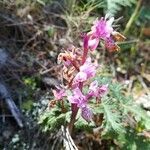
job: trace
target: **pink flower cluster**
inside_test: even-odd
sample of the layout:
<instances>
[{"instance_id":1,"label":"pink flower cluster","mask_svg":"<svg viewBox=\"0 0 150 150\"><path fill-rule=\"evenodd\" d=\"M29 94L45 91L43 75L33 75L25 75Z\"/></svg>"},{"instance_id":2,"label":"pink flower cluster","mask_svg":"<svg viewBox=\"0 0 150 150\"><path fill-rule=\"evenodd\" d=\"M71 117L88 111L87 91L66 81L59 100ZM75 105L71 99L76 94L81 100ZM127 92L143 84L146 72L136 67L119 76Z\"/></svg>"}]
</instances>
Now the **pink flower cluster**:
<instances>
[{"instance_id":1,"label":"pink flower cluster","mask_svg":"<svg viewBox=\"0 0 150 150\"><path fill-rule=\"evenodd\" d=\"M113 17L109 19L107 18L110 16L106 15L104 19L103 17L99 20L97 20L93 22L93 27L92 25L91 30L84 38L84 48L86 49L90 49L92 51L96 49L100 41L103 41L105 45L105 46L109 51L113 51L118 50L120 49L118 45L114 42L119 41L121 41L125 39L125 37L119 33L115 31L114 30L112 26L113 22L114 22L114 18Z\"/></svg>"},{"instance_id":2,"label":"pink flower cluster","mask_svg":"<svg viewBox=\"0 0 150 150\"><path fill-rule=\"evenodd\" d=\"M107 89L107 85L98 86L98 82L96 81L95 81L91 83L89 89L88 93L84 95L80 89L81 88L77 87L74 89L73 90L73 95L69 96L68 95L68 99L71 104L75 104L78 108L80 108L82 113L81 114L84 119L89 122L92 118L92 111L88 106L88 102L89 102L91 98L95 97L96 99L100 99L105 93L106 95Z\"/></svg>"},{"instance_id":3,"label":"pink flower cluster","mask_svg":"<svg viewBox=\"0 0 150 150\"><path fill-rule=\"evenodd\" d=\"M107 85L105 85L99 86L97 81L93 81L89 86L89 90L88 93L84 94L82 92L83 87L85 82L89 79L96 76L96 71L97 65L91 62L91 58L89 57L88 57L83 65L80 66L79 71L75 76L72 82L72 86L71 91L72 91L72 95L68 96L67 95L64 89L59 87L58 86L56 90L53 90L53 93L56 100L61 100L65 97L67 97L68 101L73 105L74 105L78 108L80 108L82 113L81 114L83 118L87 121L90 121L92 118L92 112L88 105L88 101L89 103L90 99L95 98L98 100L99 99L107 92Z\"/></svg>"},{"instance_id":4,"label":"pink flower cluster","mask_svg":"<svg viewBox=\"0 0 150 150\"><path fill-rule=\"evenodd\" d=\"M63 76L65 80L68 80L68 85L65 86L65 88L61 88L57 87L57 89L52 91L56 100L62 100L65 98L68 100L71 105L72 115L71 119L74 121L79 108L80 110L81 108L81 114L84 119L89 122L92 118L92 111L88 104L91 99L96 99L96 101L99 101L102 97L102 96L106 94L108 90L108 85L99 85L97 81L96 80L91 83L90 84L90 79L96 76L96 71L98 67L98 65L94 63L93 64L91 58L89 55L89 50L93 51L94 50L96 49L100 41L104 42L105 45L107 49L111 51L117 49L118 49L118 47L115 42L115 41L120 40L122 40L124 37L113 29L112 24L115 18L110 18L109 20L107 14L105 18L102 17L100 20L96 20L93 24L91 31L84 36L83 44L83 48L78 48L72 47L63 53L60 54L58 58L60 62L63 62L64 68ZM83 93L83 91L84 87L88 87L88 91L87 93ZM69 96L68 94L67 96L68 90L72 92Z\"/></svg>"},{"instance_id":5,"label":"pink flower cluster","mask_svg":"<svg viewBox=\"0 0 150 150\"><path fill-rule=\"evenodd\" d=\"M76 75L73 81L73 86L75 87L79 86L79 84L89 79L90 78L95 76L96 72L97 65L92 63L91 64L91 59L92 58L88 57L83 65L80 66L79 71Z\"/></svg>"}]
</instances>

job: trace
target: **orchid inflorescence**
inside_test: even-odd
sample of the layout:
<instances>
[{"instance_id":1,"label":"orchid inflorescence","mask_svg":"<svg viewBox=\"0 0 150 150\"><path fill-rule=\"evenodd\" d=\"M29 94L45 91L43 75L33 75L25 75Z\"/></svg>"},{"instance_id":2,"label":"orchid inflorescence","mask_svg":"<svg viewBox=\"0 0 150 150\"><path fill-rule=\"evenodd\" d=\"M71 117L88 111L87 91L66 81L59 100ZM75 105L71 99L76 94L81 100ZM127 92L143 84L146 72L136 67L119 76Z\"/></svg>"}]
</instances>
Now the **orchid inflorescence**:
<instances>
[{"instance_id":1,"label":"orchid inflorescence","mask_svg":"<svg viewBox=\"0 0 150 150\"><path fill-rule=\"evenodd\" d=\"M98 68L98 64L93 62L90 56L90 53L95 50L98 46L99 42L102 42L106 49L111 52L112 51L116 51L120 49L116 42L121 41L125 39L125 37L120 34L113 29L112 25L114 21L113 17L110 18L107 14L105 17L103 17L99 20L94 21L92 28L91 26L91 31L86 34L84 34L83 39L83 47L81 48L77 48L73 46L70 46L64 53L60 53L58 57L58 62L63 64L62 73L63 78L65 82L65 86L57 86L55 90L53 90L53 93L56 101L63 101L63 99L67 99L68 101L71 105L71 110L72 112L70 124L73 125L75 121L75 119L79 109L81 110L81 116L89 123L92 119L93 114L91 109L89 108L88 104L91 99L95 99L97 101L95 102L100 102L101 98L108 92L108 85L99 85L97 80L91 81L93 80L90 80L96 76L96 72ZM87 93L83 92L84 87L88 87ZM71 94L69 94L68 90L69 90Z\"/></svg>"}]
</instances>

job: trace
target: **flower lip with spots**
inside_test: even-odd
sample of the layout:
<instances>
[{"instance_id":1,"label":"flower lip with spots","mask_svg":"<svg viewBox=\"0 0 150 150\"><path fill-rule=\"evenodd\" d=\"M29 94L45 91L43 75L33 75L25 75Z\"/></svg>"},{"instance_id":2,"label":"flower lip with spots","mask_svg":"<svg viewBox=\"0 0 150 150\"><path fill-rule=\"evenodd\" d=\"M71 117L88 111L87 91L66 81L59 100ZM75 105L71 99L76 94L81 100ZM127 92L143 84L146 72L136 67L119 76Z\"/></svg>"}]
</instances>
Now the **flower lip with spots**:
<instances>
[{"instance_id":1,"label":"flower lip with spots","mask_svg":"<svg viewBox=\"0 0 150 150\"><path fill-rule=\"evenodd\" d=\"M96 71L97 65L91 62L91 58L89 57L88 57L85 62L80 68L80 72L85 72L87 74L87 78L94 77L96 73Z\"/></svg>"},{"instance_id":2,"label":"flower lip with spots","mask_svg":"<svg viewBox=\"0 0 150 150\"><path fill-rule=\"evenodd\" d=\"M90 122L93 116L93 114L92 110L88 107L83 107L81 111L82 111L81 114L82 117L88 122Z\"/></svg>"},{"instance_id":3,"label":"flower lip with spots","mask_svg":"<svg viewBox=\"0 0 150 150\"><path fill-rule=\"evenodd\" d=\"M91 110L87 105L87 100L86 96L84 96L79 88L78 87L73 90L73 94L72 96L68 96L68 99L71 104L76 104L79 109L80 107L81 111L81 115L85 120L89 122L89 120L90 122L92 118L92 114L93 114Z\"/></svg>"},{"instance_id":4,"label":"flower lip with spots","mask_svg":"<svg viewBox=\"0 0 150 150\"><path fill-rule=\"evenodd\" d=\"M78 87L74 89L73 90L73 95L72 96L68 96L68 99L71 104L77 104L77 107L81 108L86 106L86 96L84 96L79 88Z\"/></svg>"},{"instance_id":5,"label":"flower lip with spots","mask_svg":"<svg viewBox=\"0 0 150 150\"><path fill-rule=\"evenodd\" d=\"M83 82L90 78L95 76L96 72L97 65L91 62L91 58L90 57L86 59L85 63L81 66L80 65L80 69L78 70L80 70L75 77L73 81L74 86L75 84L78 85L78 83Z\"/></svg>"}]
</instances>

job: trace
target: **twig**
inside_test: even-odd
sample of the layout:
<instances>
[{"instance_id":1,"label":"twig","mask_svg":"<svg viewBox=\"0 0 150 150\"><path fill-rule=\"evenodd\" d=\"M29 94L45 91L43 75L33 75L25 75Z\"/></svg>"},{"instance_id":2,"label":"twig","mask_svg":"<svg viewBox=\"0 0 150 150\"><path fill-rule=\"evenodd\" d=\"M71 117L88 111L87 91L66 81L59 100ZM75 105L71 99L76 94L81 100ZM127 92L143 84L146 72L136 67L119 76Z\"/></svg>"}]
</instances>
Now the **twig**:
<instances>
[{"instance_id":1,"label":"twig","mask_svg":"<svg viewBox=\"0 0 150 150\"><path fill-rule=\"evenodd\" d=\"M54 70L54 67L47 69L43 71L40 71L40 74L43 75L48 73Z\"/></svg>"},{"instance_id":2,"label":"twig","mask_svg":"<svg viewBox=\"0 0 150 150\"><path fill-rule=\"evenodd\" d=\"M60 132L59 133L60 129L55 137L55 139L51 148L51 150L59 149L56 147L60 147L59 146L62 142L62 138Z\"/></svg>"},{"instance_id":3,"label":"twig","mask_svg":"<svg viewBox=\"0 0 150 150\"><path fill-rule=\"evenodd\" d=\"M145 90L149 97L150 99L150 92L147 86L144 82L142 77L139 75L138 76L137 75L138 79Z\"/></svg>"},{"instance_id":4,"label":"twig","mask_svg":"<svg viewBox=\"0 0 150 150\"><path fill-rule=\"evenodd\" d=\"M122 45L123 44L127 44L138 43L140 41L137 39L135 40L133 40L121 42L117 42L117 44Z\"/></svg>"},{"instance_id":5,"label":"twig","mask_svg":"<svg viewBox=\"0 0 150 150\"><path fill-rule=\"evenodd\" d=\"M17 23L9 24L5 24L5 27L18 26L33 25L33 23L31 22L20 22L22 23ZM0 26L0 27L4 27L2 26L4 25Z\"/></svg>"},{"instance_id":6,"label":"twig","mask_svg":"<svg viewBox=\"0 0 150 150\"><path fill-rule=\"evenodd\" d=\"M78 150L78 149L74 143L74 142L69 132L69 129L64 127L63 125L61 128L63 133L64 139L63 137L64 141L64 145L66 149L67 150Z\"/></svg>"},{"instance_id":7,"label":"twig","mask_svg":"<svg viewBox=\"0 0 150 150\"><path fill-rule=\"evenodd\" d=\"M38 31L26 42L28 43L25 43L22 49L24 50L30 43L31 42L35 40L38 36L42 34L42 31Z\"/></svg>"},{"instance_id":8,"label":"twig","mask_svg":"<svg viewBox=\"0 0 150 150\"><path fill-rule=\"evenodd\" d=\"M0 96L5 100L7 105L8 105L8 107L10 110L13 116L20 127L23 127L22 116L21 112L19 110L11 97L4 84L0 83Z\"/></svg>"},{"instance_id":9,"label":"twig","mask_svg":"<svg viewBox=\"0 0 150 150\"><path fill-rule=\"evenodd\" d=\"M128 88L128 92L126 93L130 94L131 93L131 89L133 84L133 80L130 80L130 82Z\"/></svg>"}]
</instances>

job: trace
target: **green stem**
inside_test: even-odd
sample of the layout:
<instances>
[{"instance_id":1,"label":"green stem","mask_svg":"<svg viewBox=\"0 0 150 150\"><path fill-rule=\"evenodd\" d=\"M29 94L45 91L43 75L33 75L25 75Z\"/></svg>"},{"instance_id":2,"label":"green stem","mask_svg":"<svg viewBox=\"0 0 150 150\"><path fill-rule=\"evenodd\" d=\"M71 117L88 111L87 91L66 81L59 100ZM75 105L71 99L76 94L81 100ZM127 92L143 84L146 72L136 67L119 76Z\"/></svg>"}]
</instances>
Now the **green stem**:
<instances>
[{"instance_id":1,"label":"green stem","mask_svg":"<svg viewBox=\"0 0 150 150\"><path fill-rule=\"evenodd\" d=\"M142 1L143 0L139 0L137 3L136 7L128 22L126 25L126 27L124 31L124 35L126 35L128 32L136 17L139 11Z\"/></svg>"}]
</instances>

